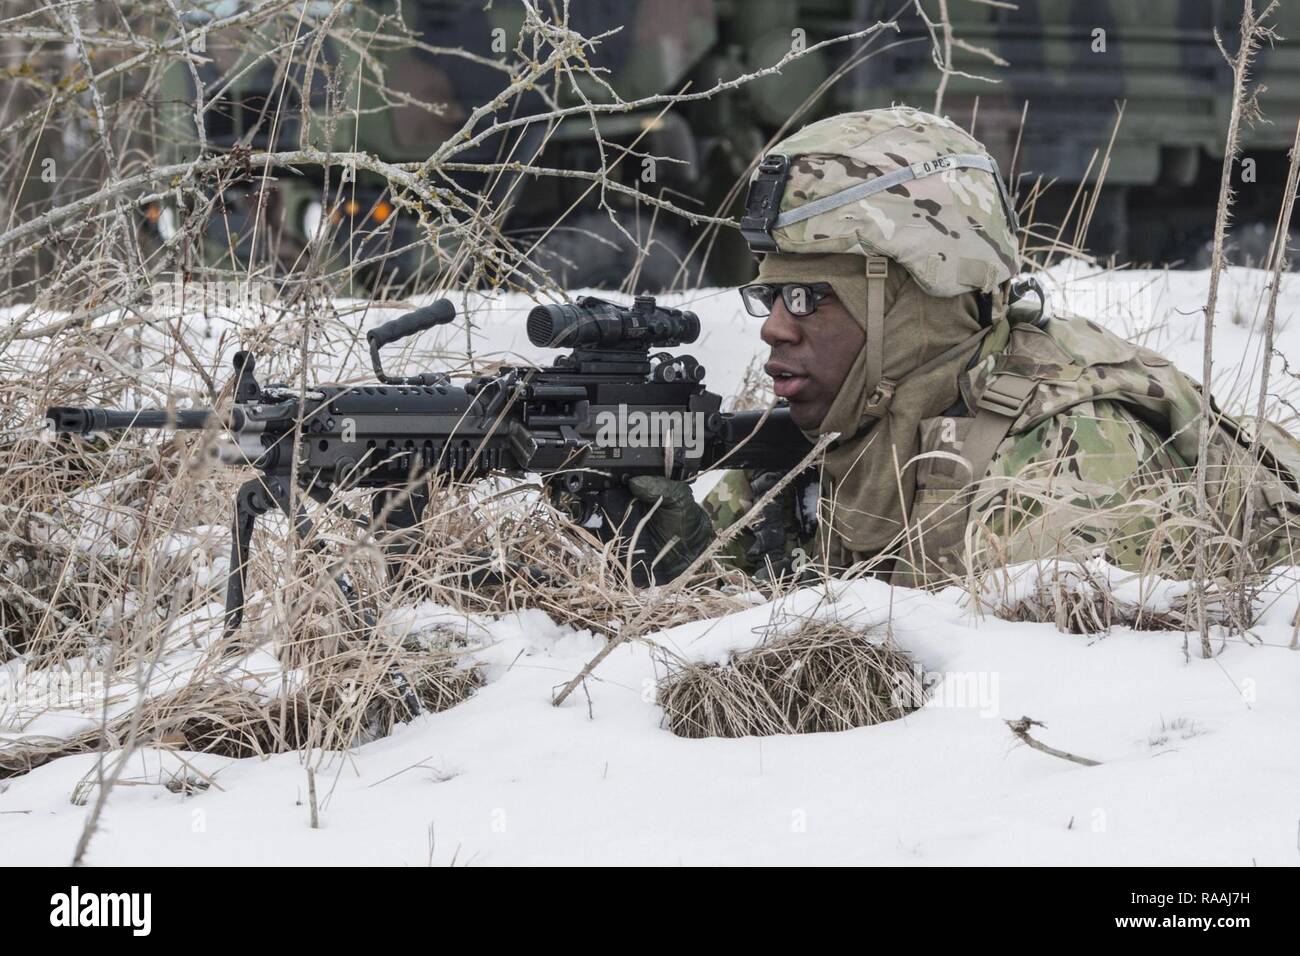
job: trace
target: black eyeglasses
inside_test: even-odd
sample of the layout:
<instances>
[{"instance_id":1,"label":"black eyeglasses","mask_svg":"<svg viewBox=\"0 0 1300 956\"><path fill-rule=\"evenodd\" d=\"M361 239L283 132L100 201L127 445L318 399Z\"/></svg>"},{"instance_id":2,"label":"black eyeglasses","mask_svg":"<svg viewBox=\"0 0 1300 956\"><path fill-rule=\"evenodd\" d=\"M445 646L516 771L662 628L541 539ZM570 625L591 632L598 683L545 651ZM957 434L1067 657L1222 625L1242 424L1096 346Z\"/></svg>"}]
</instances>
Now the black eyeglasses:
<instances>
[{"instance_id":1,"label":"black eyeglasses","mask_svg":"<svg viewBox=\"0 0 1300 956\"><path fill-rule=\"evenodd\" d=\"M768 317L779 294L789 314L798 317L805 317L813 314L822 300L834 293L830 283L787 283L775 284L759 283L743 286L739 290L747 312L756 317Z\"/></svg>"}]
</instances>

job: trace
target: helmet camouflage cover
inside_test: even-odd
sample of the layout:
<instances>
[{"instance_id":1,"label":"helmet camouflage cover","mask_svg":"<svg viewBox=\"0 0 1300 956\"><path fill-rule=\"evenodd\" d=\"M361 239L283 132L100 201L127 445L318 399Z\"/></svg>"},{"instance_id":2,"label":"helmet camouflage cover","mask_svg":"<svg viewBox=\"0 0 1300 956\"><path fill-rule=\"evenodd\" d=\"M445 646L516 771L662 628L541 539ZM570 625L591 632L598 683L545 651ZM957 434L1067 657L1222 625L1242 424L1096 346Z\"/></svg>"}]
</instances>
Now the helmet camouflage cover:
<instances>
[{"instance_id":1,"label":"helmet camouflage cover","mask_svg":"<svg viewBox=\"0 0 1300 956\"><path fill-rule=\"evenodd\" d=\"M901 264L930 296L949 297L972 291L990 291L1018 272L1015 215L996 164L977 140L946 118L904 107L838 114L807 126L773 147L754 174L741 230L755 253L843 253L887 257Z\"/></svg>"}]
</instances>

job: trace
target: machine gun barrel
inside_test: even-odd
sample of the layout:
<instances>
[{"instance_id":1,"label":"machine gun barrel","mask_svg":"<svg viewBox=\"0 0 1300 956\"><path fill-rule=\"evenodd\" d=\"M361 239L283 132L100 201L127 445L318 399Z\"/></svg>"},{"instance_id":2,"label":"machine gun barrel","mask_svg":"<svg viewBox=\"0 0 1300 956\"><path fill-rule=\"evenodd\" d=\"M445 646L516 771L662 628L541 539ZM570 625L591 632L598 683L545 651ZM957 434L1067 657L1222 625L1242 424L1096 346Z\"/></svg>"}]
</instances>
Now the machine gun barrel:
<instances>
[{"instance_id":1,"label":"machine gun barrel","mask_svg":"<svg viewBox=\"0 0 1300 956\"><path fill-rule=\"evenodd\" d=\"M90 407L70 407L56 406L48 409L46 415L56 432L86 435L96 432L129 429L203 430L209 427L240 427L237 420L243 417L236 408L229 419L221 417L214 410L205 408L177 410L156 409L114 410Z\"/></svg>"}]
</instances>

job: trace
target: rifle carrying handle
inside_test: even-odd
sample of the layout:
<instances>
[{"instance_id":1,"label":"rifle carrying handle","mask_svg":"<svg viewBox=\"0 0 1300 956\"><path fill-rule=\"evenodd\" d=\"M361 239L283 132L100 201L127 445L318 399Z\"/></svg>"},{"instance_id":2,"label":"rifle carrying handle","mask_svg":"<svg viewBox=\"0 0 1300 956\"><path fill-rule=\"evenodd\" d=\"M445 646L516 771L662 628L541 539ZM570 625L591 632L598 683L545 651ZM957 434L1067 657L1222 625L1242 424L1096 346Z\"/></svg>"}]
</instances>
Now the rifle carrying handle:
<instances>
[{"instance_id":1,"label":"rifle carrying handle","mask_svg":"<svg viewBox=\"0 0 1300 956\"><path fill-rule=\"evenodd\" d=\"M456 314L454 305L448 299L440 299L429 305L415 310L368 331L367 338L373 348L382 347L395 341L439 325L448 323L454 319Z\"/></svg>"}]
</instances>

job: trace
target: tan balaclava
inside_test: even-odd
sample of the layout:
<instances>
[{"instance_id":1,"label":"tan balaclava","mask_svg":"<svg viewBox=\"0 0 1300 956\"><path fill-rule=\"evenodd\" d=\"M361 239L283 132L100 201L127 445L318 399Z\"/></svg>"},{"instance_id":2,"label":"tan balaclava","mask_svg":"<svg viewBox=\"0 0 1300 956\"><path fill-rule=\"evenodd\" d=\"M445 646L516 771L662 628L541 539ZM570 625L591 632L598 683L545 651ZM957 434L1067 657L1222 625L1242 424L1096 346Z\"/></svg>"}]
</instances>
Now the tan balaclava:
<instances>
[{"instance_id":1,"label":"tan balaclava","mask_svg":"<svg viewBox=\"0 0 1300 956\"><path fill-rule=\"evenodd\" d=\"M807 434L810 439L835 431L840 436L825 455L822 494L832 507L823 507L823 518L831 516L831 544L862 557L880 552L900 535L914 495L918 433L921 420L947 411L959 398L958 377L980 348L981 336L977 297L973 292L942 299L925 293L907 271L891 261L884 283L883 342L872 341L867 322L868 283L863 256L848 254L769 254L762 259L756 282L828 282L868 337L821 425ZM879 367L887 384L897 383L884 408L878 395L866 394L873 349L882 360ZM817 313L797 321L817 322Z\"/></svg>"}]
</instances>

